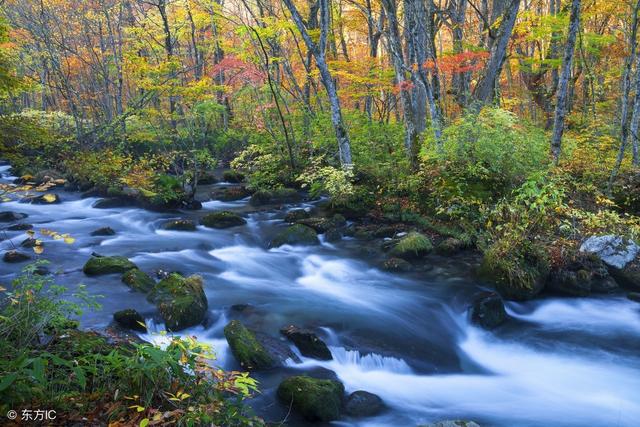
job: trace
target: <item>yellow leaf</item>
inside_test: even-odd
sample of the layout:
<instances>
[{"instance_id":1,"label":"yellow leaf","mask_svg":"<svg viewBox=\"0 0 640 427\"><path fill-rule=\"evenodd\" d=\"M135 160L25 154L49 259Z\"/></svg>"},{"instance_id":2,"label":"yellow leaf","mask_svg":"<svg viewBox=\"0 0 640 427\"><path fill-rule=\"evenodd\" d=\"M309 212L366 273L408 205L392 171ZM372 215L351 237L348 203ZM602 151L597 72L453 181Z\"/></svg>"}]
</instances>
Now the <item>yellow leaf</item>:
<instances>
[{"instance_id":1,"label":"yellow leaf","mask_svg":"<svg viewBox=\"0 0 640 427\"><path fill-rule=\"evenodd\" d=\"M33 249L34 253L39 255L43 253L44 251L44 247L41 245L37 245L33 247Z\"/></svg>"},{"instance_id":2,"label":"yellow leaf","mask_svg":"<svg viewBox=\"0 0 640 427\"><path fill-rule=\"evenodd\" d=\"M64 242L67 244L73 244L75 242L75 238L69 236L64 238Z\"/></svg>"},{"instance_id":3,"label":"yellow leaf","mask_svg":"<svg viewBox=\"0 0 640 427\"><path fill-rule=\"evenodd\" d=\"M42 196L43 200L50 203L54 202L56 200L56 196L53 194L44 194L46 195Z\"/></svg>"}]
</instances>

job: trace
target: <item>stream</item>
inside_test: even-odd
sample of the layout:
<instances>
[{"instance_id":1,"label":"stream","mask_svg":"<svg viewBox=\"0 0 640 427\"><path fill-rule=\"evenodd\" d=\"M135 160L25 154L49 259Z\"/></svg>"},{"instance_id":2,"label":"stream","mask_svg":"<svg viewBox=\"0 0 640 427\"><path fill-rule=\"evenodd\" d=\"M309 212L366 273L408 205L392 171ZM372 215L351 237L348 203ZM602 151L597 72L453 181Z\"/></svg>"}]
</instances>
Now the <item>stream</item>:
<instances>
[{"instance_id":1,"label":"stream","mask_svg":"<svg viewBox=\"0 0 640 427\"><path fill-rule=\"evenodd\" d=\"M333 244L323 241L319 246L268 248L269 240L286 225L282 220L288 209L313 206L312 202L256 211L246 199L237 202L205 201L202 210L160 214L134 207L106 209L91 208L98 198L80 198L80 194L58 190L62 204L32 205L12 201L3 203L0 210L26 213L37 231L42 228L70 234L77 240L71 245L45 238L43 258L50 260L56 282L71 289L82 282L91 295L100 295L101 309L84 313L80 322L85 329L105 329L117 309L134 308L151 320L156 308L122 282L119 275L87 277L81 269L92 253L126 256L151 275L159 269L203 276L210 310L206 324L179 332L211 344L217 354L216 364L226 369L240 369L229 350L222 331L228 320L238 319L251 328L280 339L279 328L290 324L315 328L331 349L333 361L320 361L300 356L300 364L289 360L286 367L251 374L260 381L261 394L250 402L256 413L271 421L284 420L289 409L275 401L275 390L283 377L305 373L327 377L334 375L343 382L347 391L365 390L379 395L388 407L380 416L361 419L342 418L332 426L413 426L448 419L471 419L483 426L518 427L638 426L640 421L640 305L621 294L587 298L544 298L529 302L506 304L511 320L491 333L471 325L466 310L475 293L484 289L471 274L479 260L475 254L463 254L452 257L430 256L431 271L395 275L378 270L366 243L348 238ZM166 231L159 227L169 219L186 218L197 220L206 213L222 209L238 212L246 218L247 225L219 231L199 226L196 232ZM0 262L0 282L6 286L25 265ZM0 249L3 253L28 237L24 231L6 231ZM92 237L89 233L106 225L118 232L115 236ZM0 166L0 182L12 182L8 166ZM304 426L308 424L291 413L287 425ZM198 198L207 201L212 187L205 187ZM157 335L145 334L142 339L159 340ZM250 304L241 311L238 304Z\"/></svg>"}]
</instances>

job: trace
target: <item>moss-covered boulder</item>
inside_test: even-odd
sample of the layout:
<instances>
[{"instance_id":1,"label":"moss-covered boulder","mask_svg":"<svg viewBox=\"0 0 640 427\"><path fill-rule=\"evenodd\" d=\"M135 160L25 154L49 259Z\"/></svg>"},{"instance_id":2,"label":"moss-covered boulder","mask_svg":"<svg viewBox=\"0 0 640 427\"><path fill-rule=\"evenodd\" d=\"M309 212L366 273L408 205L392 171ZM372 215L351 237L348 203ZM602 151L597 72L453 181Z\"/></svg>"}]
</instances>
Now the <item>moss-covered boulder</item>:
<instances>
[{"instance_id":1,"label":"moss-covered boulder","mask_svg":"<svg viewBox=\"0 0 640 427\"><path fill-rule=\"evenodd\" d=\"M155 285L155 281L147 274L136 268L127 271L122 277L122 282L126 284L131 288L137 291L145 293L149 292L153 289Z\"/></svg>"},{"instance_id":2,"label":"moss-covered boulder","mask_svg":"<svg viewBox=\"0 0 640 427\"><path fill-rule=\"evenodd\" d=\"M301 220L310 218L310 213L305 209L293 209L289 211L288 211L286 215L285 216L284 221L288 223L295 223Z\"/></svg>"},{"instance_id":3,"label":"moss-covered boulder","mask_svg":"<svg viewBox=\"0 0 640 427\"><path fill-rule=\"evenodd\" d=\"M257 339L254 333L248 329L238 320L233 320L226 325L224 329L224 335L235 358L242 367L246 369L265 369L273 367L275 363L274 358L269 354L265 348Z\"/></svg>"},{"instance_id":4,"label":"moss-covered boulder","mask_svg":"<svg viewBox=\"0 0 640 427\"><path fill-rule=\"evenodd\" d=\"M83 267L83 271L86 275L93 276L117 273L125 273L130 270L138 268L136 265L125 257L119 256L92 256Z\"/></svg>"},{"instance_id":5,"label":"moss-covered boulder","mask_svg":"<svg viewBox=\"0 0 640 427\"><path fill-rule=\"evenodd\" d=\"M507 320L508 316L506 312L502 298L496 292L484 292L476 296L470 310L471 321L483 328L489 330L495 328L503 323Z\"/></svg>"},{"instance_id":6,"label":"moss-covered boulder","mask_svg":"<svg viewBox=\"0 0 640 427\"><path fill-rule=\"evenodd\" d=\"M295 225L288 227L276 235L271 242L270 247L278 247L286 244L291 245L314 245L319 243L317 232L311 228L301 224L295 224Z\"/></svg>"},{"instance_id":7,"label":"moss-covered boulder","mask_svg":"<svg viewBox=\"0 0 640 427\"><path fill-rule=\"evenodd\" d=\"M318 379L305 376L294 376L286 379L280 384L277 390L277 395L279 399L285 406L289 406L309 421L317 421L328 422L338 419L340 416L344 391L344 385L338 381Z\"/></svg>"},{"instance_id":8,"label":"moss-covered boulder","mask_svg":"<svg viewBox=\"0 0 640 427\"><path fill-rule=\"evenodd\" d=\"M142 332L146 332L145 320L136 310L132 309L126 309L115 312L113 316L114 320L121 326L125 328Z\"/></svg>"},{"instance_id":9,"label":"moss-covered boulder","mask_svg":"<svg viewBox=\"0 0 640 427\"><path fill-rule=\"evenodd\" d=\"M316 217L302 219L295 222L309 227L314 229L318 233L325 233L330 230L335 229L342 227L346 225L346 221L345 217L339 214L336 214L330 218Z\"/></svg>"},{"instance_id":10,"label":"moss-covered boulder","mask_svg":"<svg viewBox=\"0 0 640 427\"><path fill-rule=\"evenodd\" d=\"M148 300L156 304L168 330L173 331L177 331L200 324L204 321L208 307L208 302L204 291L202 277L194 275L186 278L177 273L172 273L155 285L147 297Z\"/></svg>"},{"instance_id":11,"label":"moss-covered boulder","mask_svg":"<svg viewBox=\"0 0 640 427\"><path fill-rule=\"evenodd\" d=\"M389 252L389 256L406 259L416 259L428 254L433 250L433 245L430 239L426 236L417 232L410 232L395 243Z\"/></svg>"},{"instance_id":12,"label":"moss-covered boulder","mask_svg":"<svg viewBox=\"0 0 640 427\"><path fill-rule=\"evenodd\" d=\"M236 226L240 226L246 224L246 220L239 215L235 213L227 211L221 211L209 214L205 216L201 219L201 224L207 227L212 228L221 229L228 228Z\"/></svg>"},{"instance_id":13,"label":"moss-covered boulder","mask_svg":"<svg viewBox=\"0 0 640 427\"><path fill-rule=\"evenodd\" d=\"M165 223L161 227L165 230L180 231L196 231L196 224L194 221L187 219L179 219L175 220L172 220Z\"/></svg>"},{"instance_id":14,"label":"moss-covered boulder","mask_svg":"<svg viewBox=\"0 0 640 427\"><path fill-rule=\"evenodd\" d=\"M302 197L297 190L289 188L278 188L280 189L268 190L260 190L251 195L250 204L254 206L259 206L273 204L278 204L295 203L301 201Z\"/></svg>"},{"instance_id":15,"label":"moss-covered boulder","mask_svg":"<svg viewBox=\"0 0 640 427\"><path fill-rule=\"evenodd\" d=\"M488 248L484 255L479 271L480 278L494 285L495 289L505 298L511 300L529 300L537 296L544 288L550 271L549 262L543 249L526 242L513 243L498 241Z\"/></svg>"},{"instance_id":16,"label":"moss-covered boulder","mask_svg":"<svg viewBox=\"0 0 640 427\"><path fill-rule=\"evenodd\" d=\"M243 182L245 178L244 174L234 170L228 170L223 172L223 179L225 182L234 183L239 183Z\"/></svg>"},{"instance_id":17,"label":"moss-covered boulder","mask_svg":"<svg viewBox=\"0 0 640 427\"><path fill-rule=\"evenodd\" d=\"M378 395L361 390L359 390L350 394L345 401L345 412L349 415L357 418L374 416L381 412L384 408L384 403Z\"/></svg>"},{"instance_id":18,"label":"moss-covered boulder","mask_svg":"<svg viewBox=\"0 0 640 427\"><path fill-rule=\"evenodd\" d=\"M440 255L452 255L460 252L466 249L467 245L464 241L459 239L450 237L440 242L435 248L435 252Z\"/></svg>"}]
</instances>

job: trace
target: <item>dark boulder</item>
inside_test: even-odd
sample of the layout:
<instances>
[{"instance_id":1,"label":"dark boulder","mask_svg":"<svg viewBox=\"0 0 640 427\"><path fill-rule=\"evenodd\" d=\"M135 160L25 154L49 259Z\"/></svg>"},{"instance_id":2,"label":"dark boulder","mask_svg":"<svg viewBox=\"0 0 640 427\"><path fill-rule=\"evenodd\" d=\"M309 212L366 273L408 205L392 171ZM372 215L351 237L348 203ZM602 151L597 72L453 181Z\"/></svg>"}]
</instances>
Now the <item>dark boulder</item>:
<instances>
[{"instance_id":1,"label":"dark boulder","mask_svg":"<svg viewBox=\"0 0 640 427\"><path fill-rule=\"evenodd\" d=\"M20 246L26 248L33 248L37 246L43 246L43 243L37 239L30 237L20 243Z\"/></svg>"},{"instance_id":2,"label":"dark boulder","mask_svg":"<svg viewBox=\"0 0 640 427\"><path fill-rule=\"evenodd\" d=\"M0 222L9 222L18 221L28 217L28 215L24 213L18 213L10 211L2 211L4 212L0 212Z\"/></svg>"},{"instance_id":3,"label":"dark boulder","mask_svg":"<svg viewBox=\"0 0 640 427\"><path fill-rule=\"evenodd\" d=\"M553 292L565 295L574 296L588 296L594 293L610 293L618 289L618 287L615 281L609 274L609 270L602 260L596 254L590 253L578 252L568 257L562 266L559 266L552 269L547 280L546 289Z\"/></svg>"},{"instance_id":4,"label":"dark boulder","mask_svg":"<svg viewBox=\"0 0 640 427\"><path fill-rule=\"evenodd\" d=\"M172 220L165 223L161 226L165 230L180 231L196 231L197 227L195 222L191 220L187 219L179 219L177 220Z\"/></svg>"},{"instance_id":5,"label":"dark boulder","mask_svg":"<svg viewBox=\"0 0 640 427\"><path fill-rule=\"evenodd\" d=\"M112 198L107 198L101 199L95 202L91 207L98 209L109 209L127 207L135 205L135 200L129 198L123 197L116 197Z\"/></svg>"},{"instance_id":6,"label":"dark boulder","mask_svg":"<svg viewBox=\"0 0 640 427\"><path fill-rule=\"evenodd\" d=\"M246 224L246 220L239 215L235 213L227 211L221 211L209 214L205 216L200 220L201 224L207 227L212 228L221 229L239 226Z\"/></svg>"},{"instance_id":7,"label":"dark boulder","mask_svg":"<svg viewBox=\"0 0 640 427\"><path fill-rule=\"evenodd\" d=\"M349 415L355 417L368 417L378 415L384 408L384 403L379 396L365 391L360 390L354 392L347 397L345 404L345 412Z\"/></svg>"},{"instance_id":8,"label":"dark boulder","mask_svg":"<svg viewBox=\"0 0 640 427\"><path fill-rule=\"evenodd\" d=\"M125 328L137 331L143 332L147 331L145 324L145 320L136 310L132 309L126 309L115 312L113 316L114 320L121 326Z\"/></svg>"},{"instance_id":9,"label":"dark boulder","mask_svg":"<svg viewBox=\"0 0 640 427\"><path fill-rule=\"evenodd\" d=\"M299 328L295 326L291 325L280 330L281 333L297 346L302 355L320 360L332 360L332 356L330 351L326 344L311 330Z\"/></svg>"},{"instance_id":10,"label":"dark boulder","mask_svg":"<svg viewBox=\"0 0 640 427\"><path fill-rule=\"evenodd\" d=\"M25 203L41 205L57 204L61 203L61 199L57 194L51 193L41 195L37 196L32 196L26 197L20 200L21 203Z\"/></svg>"},{"instance_id":11,"label":"dark boulder","mask_svg":"<svg viewBox=\"0 0 640 427\"><path fill-rule=\"evenodd\" d=\"M627 295L627 298L632 301L640 303L640 293L636 292L632 292Z\"/></svg>"},{"instance_id":12,"label":"dark boulder","mask_svg":"<svg viewBox=\"0 0 640 427\"><path fill-rule=\"evenodd\" d=\"M116 233L112 228L108 227L103 227L93 231L90 235L93 236L111 236L116 234Z\"/></svg>"},{"instance_id":13,"label":"dark boulder","mask_svg":"<svg viewBox=\"0 0 640 427\"><path fill-rule=\"evenodd\" d=\"M5 252L3 257L3 261L9 263L18 263L27 261L31 259L29 255L19 252L15 250L10 250L6 252Z\"/></svg>"},{"instance_id":14,"label":"dark boulder","mask_svg":"<svg viewBox=\"0 0 640 427\"><path fill-rule=\"evenodd\" d=\"M330 230L342 227L346 224L346 219L341 214L337 214L330 218L317 217L302 219L297 221L298 224L302 224L313 229L318 233L325 233Z\"/></svg>"},{"instance_id":15,"label":"dark boulder","mask_svg":"<svg viewBox=\"0 0 640 427\"><path fill-rule=\"evenodd\" d=\"M499 294L492 292L484 292L476 297L474 302L470 310L470 315L472 323L489 330L497 327L506 321L508 317L504 305L503 301Z\"/></svg>"},{"instance_id":16,"label":"dark boulder","mask_svg":"<svg viewBox=\"0 0 640 427\"><path fill-rule=\"evenodd\" d=\"M277 390L277 394L278 398L285 406L290 407L309 421L319 421L326 422L337 420L340 416L344 391L344 387L342 383L334 380L326 380L313 378L305 376L294 376L286 379L280 384Z\"/></svg>"}]
</instances>

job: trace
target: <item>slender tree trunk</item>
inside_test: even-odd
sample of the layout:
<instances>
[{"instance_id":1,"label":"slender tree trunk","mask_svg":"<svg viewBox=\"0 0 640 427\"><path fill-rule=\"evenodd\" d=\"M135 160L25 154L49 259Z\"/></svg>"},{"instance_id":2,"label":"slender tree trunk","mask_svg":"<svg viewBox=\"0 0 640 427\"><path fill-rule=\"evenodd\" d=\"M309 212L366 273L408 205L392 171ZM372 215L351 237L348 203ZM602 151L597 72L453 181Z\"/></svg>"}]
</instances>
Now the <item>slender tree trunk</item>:
<instances>
[{"instance_id":1,"label":"slender tree trunk","mask_svg":"<svg viewBox=\"0 0 640 427\"><path fill-rule=\"evenodd\" d=\"M566 44L559 84L551 145L551 153L555 164L558 164L561 152L561 143L564 130L564 123L567 112L567 104L568 86L571 73L575 50L576 40L580 25L580 12L581 0L573 0L572 3L568 38Z\"/></svg>"},{"instance_id":2,"label":"slender tree trunk","mask_svg":"<svg viewBox=\"0 0 640 427\"><path fill-rule=\"evenodd\" d=\"M335 84L326 62L326 48L330 22L330 13L328 0L319 0L320 6L320 38L317 43L313 41L303 20L298 10L291 0L283 0L289 11L296 26L300 32L308 50L312 52L314 58L330 102L332 122L338 143L340 161L343 167L350 167L352 164L352 157L349 136L343 121L342 112Z\"/></svg>"}]
</instances>

